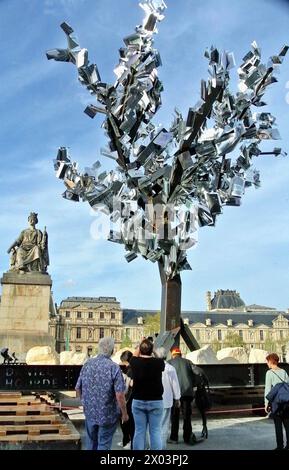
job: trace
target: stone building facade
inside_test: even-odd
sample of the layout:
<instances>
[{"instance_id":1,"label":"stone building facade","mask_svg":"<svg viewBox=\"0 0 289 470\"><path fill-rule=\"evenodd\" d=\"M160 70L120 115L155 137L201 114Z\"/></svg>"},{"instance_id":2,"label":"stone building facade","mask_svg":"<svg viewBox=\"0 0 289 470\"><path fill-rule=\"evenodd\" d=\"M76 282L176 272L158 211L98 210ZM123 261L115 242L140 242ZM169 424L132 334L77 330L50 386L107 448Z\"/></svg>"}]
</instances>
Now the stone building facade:
<instances>
[{"instance_id":1,"label":"stone building facade","mask_svg":"<svg viewBox=\"0 0 289 470\"><path fill-rule=\"evenodd\" d=\"M116 349L119 349L122 340L123 330L123 326L122 311L119 303L115 297L68 297L61 302L56 316L52 317L50 321L50 330L54 332L56 339L56 348L58 352L69 350L76 352L82 352L88 355L95 354L99 340L105 336L110 336L114 338Z\"/></svg>"},{"instance_id":2,"label":"stone building facade","mask_svg":"<svg viewBox=\"0 0 289 470\"><path fill-rule=\"evenodd\" d=\"M210 344L217 343L220 348L226 346L226 339L228 332L238 334L243 341L245 347L248 351L252 348L265 349L272 344L281 357L284 357L289 344L289 313L272 308L254 304L247 307L237 291L227 290L220 290L215 293L213 299L208 291L206 295L207 311L183 311L182 316L184 323L188 325L192 333L196 339L200 347ZM129 334L133 343L143 336L146 319L147 315L155 315L157 311L143 310L123 309L123 318L124 326ZM186 346L182 344L183 352L188 352Z\"/></svg>"},{"instance_id":3,"label":"stone building facade","mask_svg":"<svg viewBox=\"0 0 289 470\"><path fill-rule=\"evenodd\" d=\"M207 311L182 311L183 322L188 325L200 347L210 344L218 344L220 348L225 347L227 334L232 332L239 335L248 351L252 348L265 349L272 344L283 358L289 343L289 313L272 308L258 305L251 305L247 306L236 291L228 290L218 290L212 298L210 291L206 293ZM96 352L99 339L104 336L112 336L115 340L116 350L120 348L122 342L136 346L145 335L146 320L149 316L158 314L153 310L129 309L121 309L120 303L113 297L67 297L59 306L57 315L50 319L50 332L56 336L57 351L68 349L78 352L84 352L90 355ZM185 345L181 344L184 352L188 352Z\"/></svg>"}]
</instances>

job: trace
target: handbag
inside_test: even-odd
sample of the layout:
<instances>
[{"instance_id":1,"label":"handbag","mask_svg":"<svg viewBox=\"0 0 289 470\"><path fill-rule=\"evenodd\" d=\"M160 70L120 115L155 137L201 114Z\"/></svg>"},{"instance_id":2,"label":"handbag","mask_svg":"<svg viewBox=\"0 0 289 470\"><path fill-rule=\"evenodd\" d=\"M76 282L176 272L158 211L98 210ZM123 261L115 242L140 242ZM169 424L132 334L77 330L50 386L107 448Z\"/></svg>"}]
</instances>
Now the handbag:
<instances>
[{"instance_id":1,"label":"handbag","mask_svg":"<svg viewBox=\"0 0 289 470\"><path fill-rule=\"evenodd\" d=\"M286 382L276 373L272 370L272 372L282 381L285 386L288 397L288 401L284 401L278 404L278 406L277 411L273 414L282 418L289 418L289 386L288 382Z\"/></svg>"}]
</instances>

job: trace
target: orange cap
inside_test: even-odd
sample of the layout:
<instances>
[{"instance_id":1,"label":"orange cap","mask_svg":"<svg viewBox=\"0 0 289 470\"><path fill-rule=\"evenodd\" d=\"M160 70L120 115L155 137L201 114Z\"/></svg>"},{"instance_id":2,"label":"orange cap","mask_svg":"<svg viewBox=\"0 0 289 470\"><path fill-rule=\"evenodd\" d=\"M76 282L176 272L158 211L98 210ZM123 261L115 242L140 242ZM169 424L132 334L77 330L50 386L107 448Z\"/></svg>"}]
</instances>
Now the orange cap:
<instances>
[{"instance_id":1,"label":"orange cap","mask_svg":"<svg viewBox=\"0 0 289 470\"><path fill-rule=\"evenodd\" d=\"M181 352L180 348L174 348L171 352L172 355L179 354L181 354Z\"/></svg>"}]
</instances>

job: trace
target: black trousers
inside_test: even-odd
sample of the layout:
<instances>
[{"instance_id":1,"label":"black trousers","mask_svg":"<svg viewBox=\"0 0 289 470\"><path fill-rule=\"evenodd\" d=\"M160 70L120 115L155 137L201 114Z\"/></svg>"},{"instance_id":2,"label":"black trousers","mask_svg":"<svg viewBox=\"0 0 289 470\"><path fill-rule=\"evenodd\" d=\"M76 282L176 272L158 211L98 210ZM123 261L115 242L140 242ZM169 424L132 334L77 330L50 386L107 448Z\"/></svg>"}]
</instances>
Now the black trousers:
<instances>
[{"instance_id":1,"label":"black trousers","mask_svg":"<svg viewBox=\"0 0 289 470\"><path fill-rule=\"evenodd\" d=\"M123 436L123 446L126 446L130 441L131 443L131 451L132 449L134 432L135 428L133 415L132 412L132 399L131 399L126 404L127 408L127 412L129 417L129 421L122 423L120 420L120 425L122 430Z\"/></svg>"},{"instance_id":2,"label":"black trousers","mask_svg":"<svg viewBox=\"0 0 289 470\"><path fill-rule=\"evenodd\" d=\"M191 417L192 411L192 405L193 397L181 397L180 401L181 403L181 409L183 417L183 436L184 442L188 443L192 435ZM179 424L180 412L180 408L178 408L173 405L171 415L171 430L170 439L178 442Z\"/></svg>"},{"instance_id":3,"label":"black trousers","mask_svg":"<svg viewBox=\"0 0 289 470\"><path fill-rule=\"evenodd\" d=\"M276 434L277 448L278 448L282 449L284 445L283 440L283 425L284 425L286 436L286 446L289 447L289 417L286 417L274 416L275 434Z\"/></svg>"}]
</instances>

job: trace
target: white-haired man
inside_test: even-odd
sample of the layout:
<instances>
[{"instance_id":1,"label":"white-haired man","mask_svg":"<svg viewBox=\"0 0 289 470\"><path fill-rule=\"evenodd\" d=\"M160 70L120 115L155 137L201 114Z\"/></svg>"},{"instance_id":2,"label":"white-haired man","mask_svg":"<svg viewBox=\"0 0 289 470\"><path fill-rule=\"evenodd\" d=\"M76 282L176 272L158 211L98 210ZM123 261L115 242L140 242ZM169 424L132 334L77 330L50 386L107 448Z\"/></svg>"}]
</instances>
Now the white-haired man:
<instances>
[{"instance_id":1,"label":"white-haired man","mask_svg":"<svg viewBox=\"0 0 289 470\"><path fill-rule=\"evenodd\" d=\"M179 407L181 394L180 389L177 373L174 367L167 362L165 362L165 368L162 373L163 395L163 412L161 425L162 439L162 449L166 449L167 440L169 431L169 427L171 414L171 410L172 406ZM167 354L165 348L161 347L154 352L158 357L166 360Z\"/></svg>"},{"instance_id":2,"label":"white-haired man","mask_svg":"<svg viewBox=\"0 0 289 470\"><path fill-rule=\"evenodd\" d=\"M108 336L100 340L98 346L99 352L98 356L90 359L83 365L76 386L77 395L81 396L86 420L87 450L110 450L114 433L117 427L120 413L123 422L128 421L125 399L125 385L120 367L110 359L114 349L114 340Z\"/></svg>"}]
</instances>

